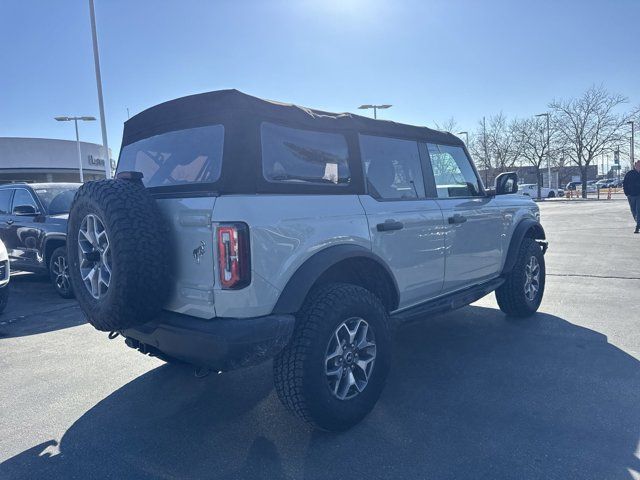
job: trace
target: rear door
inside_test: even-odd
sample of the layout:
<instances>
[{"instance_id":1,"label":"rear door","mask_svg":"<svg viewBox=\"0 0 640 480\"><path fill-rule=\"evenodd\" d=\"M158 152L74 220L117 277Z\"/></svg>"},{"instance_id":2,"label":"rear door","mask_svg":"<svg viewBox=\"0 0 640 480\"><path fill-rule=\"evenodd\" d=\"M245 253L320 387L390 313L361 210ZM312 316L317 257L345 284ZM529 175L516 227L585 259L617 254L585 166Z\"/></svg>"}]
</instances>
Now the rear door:
<instances>
[{"instance_id":1,"label":"rear door","mask_svg":"<svg viewBox=\"0 0 640 480\"><path fill-rule=\"evenodd\" d=\"M397 281L400 293L400 309L434 298L441 292L444 278L444 228L442 212L436 200L427 198L423 172L423 160L418 141L360 134L360 146L363 165L366 173L368 194L359 196L368 220L373 252L382 258L392 270Z\"/></svg>"},{"instance_id":2,"label":"rear door","mask_svg":"<svg viewBox=\"0 0 640 480\"><path fill-rule=\"evenodd\" d=\"M448 292L476 284L499 275L501 266L503 242L506 233L501 211L494 197L485 195L478 176L465 150L460 146L441 145L428 142L427 147L436 187L438 202L443 212L445 227L446 260L443 292Z\"/></svg>"}]
</instances>

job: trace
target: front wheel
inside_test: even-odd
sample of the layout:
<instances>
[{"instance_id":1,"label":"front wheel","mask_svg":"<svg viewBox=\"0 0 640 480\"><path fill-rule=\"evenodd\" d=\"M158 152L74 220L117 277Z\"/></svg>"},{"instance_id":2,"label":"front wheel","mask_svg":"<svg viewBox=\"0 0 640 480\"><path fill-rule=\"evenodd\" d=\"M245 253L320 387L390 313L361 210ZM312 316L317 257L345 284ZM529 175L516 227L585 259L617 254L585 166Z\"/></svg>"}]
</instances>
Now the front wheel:
<instances>
[{"instance_id":1,"label":"front wheel","mask_svg":"<svg viewBox=\"0 0 640 480\"><path fill-rule=\"evenodd\" d=\"M346 430L361 421L372 409L380 396L388 374L391 357L391 341L387 312L379 299L365 288L347 284L332 284L312 291L298 315L296 326L290 343L274 360L274 378L277 394L286 408L314 427L330 431Z\"/></svg>"},{"instance_id":2,"label":"front wheel","mask_svg":"<svg viewBox=\"0 0 640 480\"><path fill-rule=\"evenodd\" d=\"M496 299L501 310L509 316L518 317L527 317L533 315L538 309L542 300L545 286L545 267L544 256L540 246L533 238L524 238L521 244L516 262L512 270L508 275L504 284L496 290Z\"/></svg>"},{"instance_id":3,"label":"front wheel","mask_svg":"<svg viewBox=\"0 0 640 480\"><path fill-rule=\"evenodd\" d=\"M555 198L555 196L556 196L554 191L550 191L548 194L548 198Z\"/></svg>"},{"instance_id":4,"label":"front wheel","mask_svg":"<svg viewBox=\"0 0 640 480\"><path fill-rule=\"evenodd\" d=\"M59 247L54 250L51 256L49 263L49 268L50 280L56 291L61 297L68 299L74 298L74 294L69 275L69 268L67 260L67 252L66 247Z\"/></svg>"}]
</instances>

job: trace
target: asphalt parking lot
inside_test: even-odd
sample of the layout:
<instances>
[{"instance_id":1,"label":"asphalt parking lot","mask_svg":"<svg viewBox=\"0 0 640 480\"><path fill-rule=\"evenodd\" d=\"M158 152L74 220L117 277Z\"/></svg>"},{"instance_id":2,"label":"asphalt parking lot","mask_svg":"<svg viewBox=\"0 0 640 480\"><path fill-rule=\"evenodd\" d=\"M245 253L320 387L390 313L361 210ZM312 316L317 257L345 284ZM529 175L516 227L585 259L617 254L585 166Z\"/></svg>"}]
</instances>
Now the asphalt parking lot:
<instances>
[{"instance_id":1,"label":"asphalt parking lot","mask_svg":"<svg viewBox=\"0 0 640 480\"><path fill-rule=\"evenodd\" d=\"M9 308L0 318L0 479L79 478L279 478L588 479L640 479L640 236L632 234L633 226L626 201L541 202L542 221L549 238L547 289L540 313L526 321L507 320L498 309L492 295L458 311L403 328L396 337L394 366L385 392L370 417L349 432L337 435L312 431L285 411L272 388L271 363L246 370L197 379L187 367L167 365L126 348L121 338L111 341L85 323L75 302L58 298L46 281L28 274L15 277Z\"/></svg>"}]
</instances>

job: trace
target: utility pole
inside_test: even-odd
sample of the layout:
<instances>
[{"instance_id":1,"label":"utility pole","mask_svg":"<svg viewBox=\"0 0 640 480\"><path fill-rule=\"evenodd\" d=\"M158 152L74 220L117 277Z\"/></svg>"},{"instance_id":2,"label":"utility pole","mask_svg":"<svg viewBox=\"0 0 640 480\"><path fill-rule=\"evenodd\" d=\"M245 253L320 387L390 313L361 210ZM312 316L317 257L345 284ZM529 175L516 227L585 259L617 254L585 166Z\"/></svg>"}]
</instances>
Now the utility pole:
<instances>
[{"instance_id":1,"label":"utility pole","mask_svg":"<svg viewBox=\"0 0 640 480\"><path fill-rule=\"evenodd\" d=\"M100 69L98 45L96 27L94 4L94 0L89 0L91 25L93 46L94 59L97 88L99 107L101 126L103 145L105 152L105 176L107 179L111 178L111 162L109 152L105 117L103 99L101 75Z\"/></svg>"}]
</instances>

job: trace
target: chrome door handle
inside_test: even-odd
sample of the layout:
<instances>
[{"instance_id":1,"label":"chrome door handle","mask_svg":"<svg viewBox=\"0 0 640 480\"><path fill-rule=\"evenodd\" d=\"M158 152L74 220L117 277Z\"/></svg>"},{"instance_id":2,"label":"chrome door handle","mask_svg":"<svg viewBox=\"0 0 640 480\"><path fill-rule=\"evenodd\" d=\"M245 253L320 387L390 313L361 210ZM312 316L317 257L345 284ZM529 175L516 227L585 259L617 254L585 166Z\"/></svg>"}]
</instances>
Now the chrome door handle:
<instances>
[{"instance_id":1,"label":"chrome door handle","mask_svg":"<svg viewBox=\"0 0 640 480\"><path fill-rule=\"evenodd\" d=\"M448 218L448 223L451 224L461 224L466 222L468 218L464 216L459 214L456 214Z\"/></svg>"},{"instance_id":2,"label":"chrome door handle","mask_svg":"<svg viewBox=\"0 0 640 480\"><path fill-rule=\"evenodd\" d=\"M402 222L397 221L390 219L382 223L377 224L376 227L378 231L388 231L399 230L403 229L404 226Z\"/></svg>"}]
</instances>

